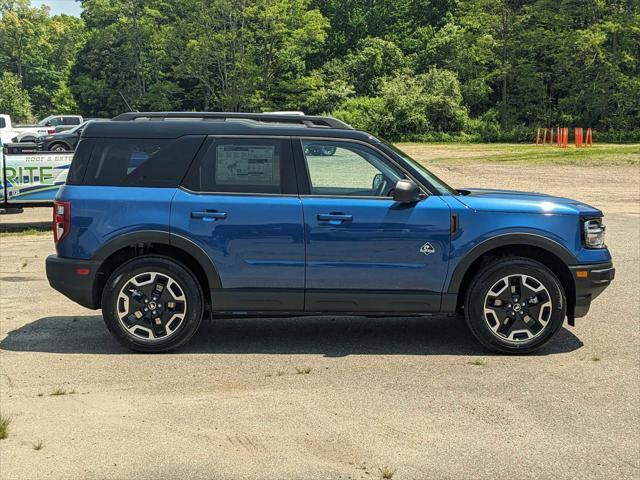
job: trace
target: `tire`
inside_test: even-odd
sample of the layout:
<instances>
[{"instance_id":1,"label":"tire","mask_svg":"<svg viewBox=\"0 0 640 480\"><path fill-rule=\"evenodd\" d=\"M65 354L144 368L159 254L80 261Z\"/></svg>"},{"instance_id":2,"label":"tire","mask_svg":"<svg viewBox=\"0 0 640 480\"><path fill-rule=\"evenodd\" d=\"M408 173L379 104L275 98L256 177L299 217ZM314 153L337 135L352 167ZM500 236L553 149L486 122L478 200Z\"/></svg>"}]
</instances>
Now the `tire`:
<instances>
[{"instance_id":1,"label":"tire","mask_svg":"<svg viewBox=\"0 0 640 480\"><path fill-rule=\"evenodd\" d=\"M50 146L49 151L59 152L68 151L70 150L63 144L61 143L57 143Z\"/></svg>"},{"instance_id":2,"label":"tire","mask_svg":"<svg viewBox=\"0 0 640 480\"><path fill-rule=\"evenodd\" d=\"M524 257L508 257L496 261L482 268L474 278L467 292L464 305L466 321L472 333L481 344L494 351L509 354L525 354L535 351L547 343L562 327L566 313L566 299L563 287L553 272L539 262Z\"/></svg>"},{"instance_id":3,"label":"tire","mask_svg":"<svg viewBox=\"0 0 640 480\"><path fill-rule=\"evenodd\" d=\"M104 320L108 329L120 343L130 349L141 352L163 352L178 348L186 343L197 331L202 321L204 308L204 302L201 288L196 278L185 266L167 257L159 256L145 256L135 258L118 267L109 278L103 291L101 304Z\"/></svg>"}]
</instances>

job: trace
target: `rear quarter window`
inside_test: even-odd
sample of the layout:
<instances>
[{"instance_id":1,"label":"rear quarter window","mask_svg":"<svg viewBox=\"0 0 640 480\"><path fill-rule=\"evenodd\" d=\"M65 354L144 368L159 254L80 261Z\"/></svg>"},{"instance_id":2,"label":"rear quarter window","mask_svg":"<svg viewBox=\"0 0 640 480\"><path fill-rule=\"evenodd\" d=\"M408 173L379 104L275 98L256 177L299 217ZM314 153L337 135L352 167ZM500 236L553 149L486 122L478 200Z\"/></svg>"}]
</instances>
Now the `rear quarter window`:
<instances>
[{"instance_id":1,"label":"rear quarter window","mask_svg":"<svg viewBox=\"0 0 640 480\"><path fill-rule=\"evenodd\" d=\"M89 139L81 139L76 147L71 165L67 177L66 183L72 185L76 184L81 184L83 180L91 155L95 139L87 138Z\"/></svg>"},{"instance_id":2,"label":"rear quarter window","mask_svg":"<svg viewBox=\"0 0 640 480\"><path fill-rule=\"evenodd\" d=\"M186 136L176 139L96 139L91 152L82 183L87 185L154 187L176 187L180 182L204 139L204 136Z\"/></svg>"}]
</instances>

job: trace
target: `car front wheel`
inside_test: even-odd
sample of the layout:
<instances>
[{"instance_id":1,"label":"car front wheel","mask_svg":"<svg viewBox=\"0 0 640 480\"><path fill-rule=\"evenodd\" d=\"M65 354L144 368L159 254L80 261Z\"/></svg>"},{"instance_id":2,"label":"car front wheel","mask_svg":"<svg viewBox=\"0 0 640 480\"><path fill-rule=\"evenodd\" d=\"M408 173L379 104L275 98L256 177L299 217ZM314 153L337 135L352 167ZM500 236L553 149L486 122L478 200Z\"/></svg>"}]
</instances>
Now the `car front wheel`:
<instances>
[{"instance_id":1,"label":"car front wheel","mask_svg":"<svg viewBox=\"0 0 640 480\"><path fill-rule=\"evenodd\" d=\"M49 150L55 152L61 152L68 151L68 150L65 145L59 143L52 146L51 146Z\"/></svg>"},{"instance_id":2,"label":"car front wheel","mask_svg":"<svg viewBox=\"0 0 640 480\"><path fill-rule=\"evenodd\" d=\"M542 264L528 258L508 257L489 264L478 272L468 289L465 301L465 316L470 330L479 341L489 349L503 353L529 353L538 349L548 342L561 328L566 314L566 303L565 294L561 284L552 271Z\"/></svg>"},{"instance_id":3,"label":"car front wheel","mask_svg":"<svg viewBox=\"0 0 640 480\"><path fill-rule=\"evenodd\" d=\"M166 257L159 256L137 257L125 263L115 270L108 280L102 295L102 305L103 317L109 330L122 344L131 349L144 352L161 352L177 348L186 343L196 332L200 325L203 315L203 295L199 284L193 275L185 266Z\"/></svg>"}]
</instances>

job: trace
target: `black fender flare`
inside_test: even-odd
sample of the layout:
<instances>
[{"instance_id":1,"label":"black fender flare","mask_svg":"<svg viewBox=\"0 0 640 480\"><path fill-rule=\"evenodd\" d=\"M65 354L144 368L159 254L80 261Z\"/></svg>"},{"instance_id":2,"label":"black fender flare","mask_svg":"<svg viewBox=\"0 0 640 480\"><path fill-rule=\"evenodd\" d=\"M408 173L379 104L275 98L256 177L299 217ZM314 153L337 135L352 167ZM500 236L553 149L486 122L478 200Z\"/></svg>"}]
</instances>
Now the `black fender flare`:
<instances>
[{"instance_id":1,"label":"black fender flare","mask_svg":"<svg viewBox=\"0 0 640 480\"><path fill-rule=\"evenodd\" d=\"M530 233L508 233L492 237L482 242L469 251L457 265L452 275L448 285L447 294L457 294L459 290L465 275L471 265L485 253L496 248L513 245L522 245L533 246L545 250L559 258L568 266L577 264L579 263L575 256L565 247L559 243L547 237Z\"/></svg>"},{"instance_id":2,"label":"black fender flare","mask_svg":"<svg viewBox=\"0 0 640 480\"><path fill-rule=\"evenodd\" d=\"M221 280L212 260L206 252L197 244L183 236L166 231L144 230L125 233L110 240L99 248L91 258L102 263L110 256L117 251L123 248L141 246L152 244L157 244L175 247L183 251L195 259L203 269L207 277L210 289L222 288Z\"/></svg>"}]
</instances>

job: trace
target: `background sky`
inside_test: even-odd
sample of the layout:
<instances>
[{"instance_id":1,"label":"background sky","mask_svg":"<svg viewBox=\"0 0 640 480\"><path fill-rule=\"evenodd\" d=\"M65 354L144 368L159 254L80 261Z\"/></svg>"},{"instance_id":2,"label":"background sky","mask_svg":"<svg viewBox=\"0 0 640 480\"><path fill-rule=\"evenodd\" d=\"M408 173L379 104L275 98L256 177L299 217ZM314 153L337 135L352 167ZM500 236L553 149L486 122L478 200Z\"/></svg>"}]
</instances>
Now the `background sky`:
<instances>
[{"instance_id":1,"label":"background sky","mask_svg":"<svg viewBox=\"0 0 640 480\"><path fill-rule=\"evenodd\" d=\"M37 7L42 5L46 5L50 7L52 15L64 13L69 15L80 16L81 10L80 4L74 0L32 0L31 3L32 5Z\"/></svg>"}]
</instances>

